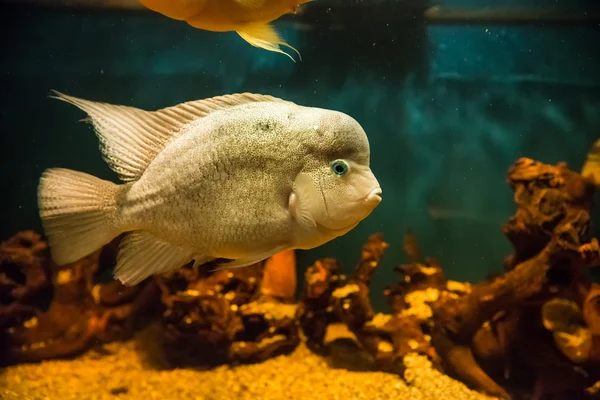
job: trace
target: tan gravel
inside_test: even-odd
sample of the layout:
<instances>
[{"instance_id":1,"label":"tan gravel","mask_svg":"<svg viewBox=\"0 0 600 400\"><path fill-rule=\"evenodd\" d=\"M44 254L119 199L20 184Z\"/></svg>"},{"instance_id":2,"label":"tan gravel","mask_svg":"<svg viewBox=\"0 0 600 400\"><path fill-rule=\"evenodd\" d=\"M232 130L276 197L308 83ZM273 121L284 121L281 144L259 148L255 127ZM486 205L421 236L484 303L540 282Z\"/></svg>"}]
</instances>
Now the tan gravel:
<instances>
[{"instance_id":1,"label":"tan gravel","mask_svg":"<svg viewBox=\"0 0 600 400\"><path fill-rule=\"evenodd\" d=\"M150 363L147 352L139 351L138 340L122 343L114 343L104 347L110 354L102 354L92 351L74 360L54 360L38 364L20 365L0 370L0 398L8 400L51 399L65 400L76 399L135 399L230 400L241 399L266 400L275 399L330 400L363 399L374 400L471 399L478 400L491 399L468 389L463 385L432 369L426 358L416 355L410 355L405 358L407 383L398 376L380 372L357 372L330 368L324 359L311 353L305 346L301 346L289 356L281 356L259 364L231 367L224 366L209 370L181 369L168 369L156 367L156 362Z\"/></svg>"}]
</instances>

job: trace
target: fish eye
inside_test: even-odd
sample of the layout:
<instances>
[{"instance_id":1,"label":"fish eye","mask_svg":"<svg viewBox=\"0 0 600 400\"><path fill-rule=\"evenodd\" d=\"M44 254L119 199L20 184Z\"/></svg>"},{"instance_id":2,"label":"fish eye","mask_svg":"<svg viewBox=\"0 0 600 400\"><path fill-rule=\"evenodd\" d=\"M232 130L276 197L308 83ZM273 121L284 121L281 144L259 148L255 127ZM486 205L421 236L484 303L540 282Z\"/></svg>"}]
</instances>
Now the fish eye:
<instances>
[{"instance_id":1,"label":"fish eye","mask_svg":"<svg viewBox=\"0 0 600 400\"><path fill-rule=\"evenodd\" d=\"M349 166L346 161L342 160L335 160L331 165L331 169L333 173L339 176L342 176L347 174L349 170Z\"/></svg>"}]
</instances>

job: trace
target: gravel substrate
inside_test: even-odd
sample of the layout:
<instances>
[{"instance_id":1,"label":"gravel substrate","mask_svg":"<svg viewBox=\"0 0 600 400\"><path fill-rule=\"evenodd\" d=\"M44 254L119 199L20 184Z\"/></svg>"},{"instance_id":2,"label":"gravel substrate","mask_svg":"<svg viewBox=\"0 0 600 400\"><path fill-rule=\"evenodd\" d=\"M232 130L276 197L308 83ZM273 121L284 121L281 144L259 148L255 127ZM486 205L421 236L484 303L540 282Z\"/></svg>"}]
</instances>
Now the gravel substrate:
<instances>
[{"instance_id":1,"label":"gravel substrate","mask_svg":"<svg viewBox=\"0 0 600 400\"><path fill-rule=\"evenodd\" d=\"M105 346L110 354L102 354L92 351L74 360L54 360L38 364L20 365L0 370L0 398L9 400L50 399L66 400L73 399L141 399L224 400L247 399L259 400L282 399L300 400L339 399L398 400L491 399L468 389L463 385L432 369L426 358L414 354L405 358L407 383L398 376L380 372L355 372L328 367L326 360L313 354L303 345L290 355L278 357L259 364L230 367L224 366L209 370L157 368L138 347L137 342L133 340L125 343L115 343Z\"/></svg>"}]
</instances>

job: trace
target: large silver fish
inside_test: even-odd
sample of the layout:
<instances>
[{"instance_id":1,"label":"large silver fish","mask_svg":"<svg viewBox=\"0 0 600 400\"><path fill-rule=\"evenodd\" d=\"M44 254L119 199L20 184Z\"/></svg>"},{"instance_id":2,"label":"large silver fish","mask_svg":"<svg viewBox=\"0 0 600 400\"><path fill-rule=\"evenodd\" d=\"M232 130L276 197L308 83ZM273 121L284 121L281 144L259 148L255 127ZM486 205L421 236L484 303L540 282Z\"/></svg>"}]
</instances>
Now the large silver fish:
<instances>
[{"instance_id":1,"label":"large silver fish","mask_svg":"<svg viewBox=\"0 0 600 400\"><path fill-rule=\"evenodd\" d=\"M114 276L126 285L133 285L150 276L174 270L194 260L198 265L214 259L231 259L222 268L242 267L258 262L286 249L311 249L349 232L381 202L381 188L370 168L370 151L367 136L359 123L346 114L329 110L302 106L270 96L247 93L221 96L186 103L152 112L133 108L83 100L56 92L56 97L80 108L88 114L97 134L104 159L125 183L117 184L77 171L55 168L44 171L38 187L38 204L43 225L55 263L61 265L73 262L97 250L122 233L127 232L120 245Z\"/></svg>"}]
</instances>

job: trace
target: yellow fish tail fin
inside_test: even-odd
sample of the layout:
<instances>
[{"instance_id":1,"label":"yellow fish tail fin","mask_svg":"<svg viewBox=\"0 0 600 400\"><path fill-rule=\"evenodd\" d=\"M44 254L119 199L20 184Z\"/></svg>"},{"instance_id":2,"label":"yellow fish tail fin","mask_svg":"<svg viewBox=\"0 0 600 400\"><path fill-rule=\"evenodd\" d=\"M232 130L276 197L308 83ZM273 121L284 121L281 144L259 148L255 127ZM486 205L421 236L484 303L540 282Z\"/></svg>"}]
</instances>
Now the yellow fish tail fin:
<instances>
[{"instance_id":1,"label":"yellow fish tail fin","mask_svg":"<svg viewBox=\"0 0 600 400\"><path fill-rule=\"evenodd\" d=\"M271 25L267 24L262 24L260 25L249 25L236 31L242 38L253 46L267 50L287 55L292 61L296 62L294 58L280 48L280 45L288 47L295 51L298 55L300 60L302 61L300 52L285 42Z\"/></svg>"},{"instance_id":2,"label":"yellow fish tail fin","mask_svg":"<svg viewBox=\"0 0 600 400\"><path fill-rule=\"evenodd\" d=\"M593 145L587 156L586 162L585 162L581 172L581 176L594 179L596 185L600 185L600 139L598 139Z\"/></svg>"}]
</instances>

